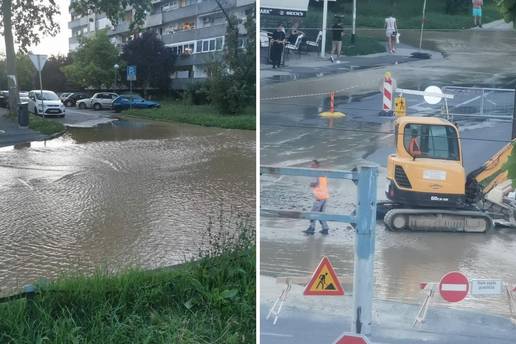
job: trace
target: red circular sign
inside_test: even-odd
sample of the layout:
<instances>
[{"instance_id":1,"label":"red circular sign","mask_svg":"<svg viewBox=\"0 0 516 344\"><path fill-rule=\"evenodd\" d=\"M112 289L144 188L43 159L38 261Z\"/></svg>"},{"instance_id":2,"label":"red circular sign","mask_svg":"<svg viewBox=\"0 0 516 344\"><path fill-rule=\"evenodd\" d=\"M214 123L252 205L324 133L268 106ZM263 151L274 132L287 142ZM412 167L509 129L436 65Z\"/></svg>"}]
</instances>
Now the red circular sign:
<instances>
[{"instance_id":1,"label":"red circular sign","mask_svg":"<svg viewBox=\"0 0 516 344\"><path fill-rule=\"evenodd\" d=\"M469 289L469 283L467 277L463 274L459 272L450 272L443 276L440 281L439 286L439 293L443 299L449 302L457 302L461 301L465 298L468 293Z\"/></svg>"},{"instance_id":2,"label":"red circular sign","mask_svg":"<svg viewBox=\"0 0 516 344\"><path fill-rule=\"evenodd\" d=\"M364 336L357 334L343 334L338 340L333 343L336 344L369 344L369 343L368 339Z\"/></svg>"}]
</instances>

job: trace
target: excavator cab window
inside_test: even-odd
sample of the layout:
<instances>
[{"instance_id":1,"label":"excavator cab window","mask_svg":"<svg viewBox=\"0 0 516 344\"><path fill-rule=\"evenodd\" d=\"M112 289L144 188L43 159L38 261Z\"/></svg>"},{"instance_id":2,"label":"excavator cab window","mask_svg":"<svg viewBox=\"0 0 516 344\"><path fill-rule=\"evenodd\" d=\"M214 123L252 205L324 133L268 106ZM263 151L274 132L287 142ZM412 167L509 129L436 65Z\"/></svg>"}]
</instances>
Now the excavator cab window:
<instances>
[{"instance_id":1,"label":"excavator cab window","mask_svg":"<svg viewBox=\"0 0 516 344\"><path fill-rule=\"evenodd\" d=\"M459 160L460 156L458 139L456 131L452 126L440 125L412 124L414 123L405 125L403 141L406 151L412 155L410 147L415 145L410 143L415 139L420 152L420 154L414 157L450 160Z\"/></svg>"}]
</instances>

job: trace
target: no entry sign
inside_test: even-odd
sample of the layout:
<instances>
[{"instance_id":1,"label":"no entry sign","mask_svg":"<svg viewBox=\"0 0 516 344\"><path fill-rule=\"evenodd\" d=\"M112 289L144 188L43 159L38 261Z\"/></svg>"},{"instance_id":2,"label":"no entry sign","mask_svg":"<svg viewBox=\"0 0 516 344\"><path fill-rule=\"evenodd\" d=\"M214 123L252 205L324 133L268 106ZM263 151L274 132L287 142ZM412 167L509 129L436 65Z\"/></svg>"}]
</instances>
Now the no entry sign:
<instances>
[{"instance_id":1,"label":"no entry sign","mask_svg":"<svg viewBox=\"0 0 516 344\"><path fill-rule=\"evenodd\" d=\"M439 286L439 290L441 297L445 300L449 302L460 302L465 298L468 293L469 289L469 283L467 277L463 274L459 272L450 272L443 276L440 281Z\"/></svg>"},{"instance_id":2,"label":"no entry sign","mask_svg":"<svg viewBox=\"0 0 516 344\"><path fill-rule=\"evenodd\" d=\"M365 336L364 336L357 334L344 333L332 344L368 344L370 343Z\"/></svg>"}]
</instances>

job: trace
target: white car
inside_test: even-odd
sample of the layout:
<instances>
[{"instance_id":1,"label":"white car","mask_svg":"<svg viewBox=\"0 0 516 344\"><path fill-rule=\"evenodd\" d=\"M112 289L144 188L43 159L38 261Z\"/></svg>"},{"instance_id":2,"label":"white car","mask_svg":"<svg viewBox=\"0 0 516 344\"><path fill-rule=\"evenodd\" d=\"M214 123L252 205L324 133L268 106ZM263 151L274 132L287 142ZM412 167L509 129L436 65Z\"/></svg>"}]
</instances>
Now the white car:
<instances>
[{"instance_id":1,"label":"white car","mask_svg":"<svg viewBox=\"0 0 516 344\"><path fill-rule=\"evenodd\" d=\"M76 102L76 106L81 109L92 108L96 110L100 110L104 108L112 108L112 104L113 100L117 98L119 95L115 93L107 92L102 92L96 93L90 98L82 99Z\"/></svg>"},{"instance_id":2,"label":"white car","mask_svg":"<svg viewBox=\"0 0 516 344\"><path fill-rule=\"evenodd\" d=\"M65 107L57 95L53 91L45 90L42 91L38 90L33 90L29 92L29 99L28 110L33 113L37 115L46 116L48 115L64 117L65 115Z\"/></svg>"}]
</instances>

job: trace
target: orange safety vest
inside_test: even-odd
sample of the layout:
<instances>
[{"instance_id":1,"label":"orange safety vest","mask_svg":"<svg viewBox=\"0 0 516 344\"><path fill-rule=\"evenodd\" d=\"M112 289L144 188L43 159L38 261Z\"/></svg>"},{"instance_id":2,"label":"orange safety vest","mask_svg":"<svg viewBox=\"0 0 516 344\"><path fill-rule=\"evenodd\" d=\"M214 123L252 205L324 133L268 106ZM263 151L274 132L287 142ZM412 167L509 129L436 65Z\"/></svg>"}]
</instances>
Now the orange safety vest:
<instances>
[{"instance_id":1,"label":"orange safety vest","mask_svg":"<svg viewBox=\"0 0 516 344\"><path fill-rule=\"evenodd\" d=\"M421 151L417 143L416 138L412 138L409 144L409 148L408 150L410 155L415 156L419 156L421 155Z\"/></svg>"},{"instance_id":2,"label":"orange safety vest","mask_svg":"<svg viewBox=\"0 0 516 344\"><path fill-rule=\"evenodd\" d=\"M318 180L318 185L314 187L313 188L313 193L316 199L319 200L326 200L329 198L328 185L327 177L319 177Z\"/></svg>"}]
</instances>

